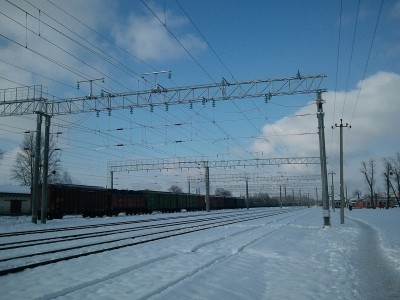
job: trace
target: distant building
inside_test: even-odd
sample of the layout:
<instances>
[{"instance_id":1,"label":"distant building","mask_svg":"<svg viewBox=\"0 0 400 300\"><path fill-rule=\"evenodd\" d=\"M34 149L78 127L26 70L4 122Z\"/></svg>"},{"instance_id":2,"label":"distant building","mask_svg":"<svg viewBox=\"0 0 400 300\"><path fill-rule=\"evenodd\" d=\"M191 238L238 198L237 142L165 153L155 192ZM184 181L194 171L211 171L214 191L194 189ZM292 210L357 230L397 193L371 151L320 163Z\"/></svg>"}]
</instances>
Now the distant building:
<instances>
[{"instance_id":1,"label":"distant building","mask_svg":"<svg viewBox=\"0 0 400 300\"><path fill-rule=\"evenodd\" d=\"M353 208L374 208L372 207L379 208L386 208L387 202L387 196L384 194L376 194L373 203L370 198L371 197L365 196L364 198L353 201L352 202ZM395 199L394 195L392 194L389 201L389 207L391 208L395 207L396 202Z\"/></svg>"},{"instance_id":2,"label":"distant building","mask_svg":"<svg viewBox=\"0 0 400 300\"><path fill-rule=\"evenodd\" d=\"M30 187L22 186L0 185L0 215L27 215L31 213L31 196Z\"/></svg>"}]
</instances>

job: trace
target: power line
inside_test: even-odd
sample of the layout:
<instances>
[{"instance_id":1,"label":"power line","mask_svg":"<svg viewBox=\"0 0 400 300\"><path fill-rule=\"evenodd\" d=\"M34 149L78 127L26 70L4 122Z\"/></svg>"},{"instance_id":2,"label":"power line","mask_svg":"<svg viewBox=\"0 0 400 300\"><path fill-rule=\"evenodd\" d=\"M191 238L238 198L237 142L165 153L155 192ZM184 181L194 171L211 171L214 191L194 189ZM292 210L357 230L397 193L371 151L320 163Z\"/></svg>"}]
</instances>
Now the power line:
<instances>
[{"instance_id":1,"label":"power line","mask_svg":"<svg viewBox=\"0 0 400 300\"><path fill-rule=\"evenodd\" d=\"M112 78L98 69L94 67L82 59L70 52L59 46L55 43L46 38L41 35L40 35L24 25L12 18L5 14L1 12L0 13L16 23L27 30L28 31L36 35L63 52L69 55L81 63L85 65L94 70L103 76L108 78L119 85L127 89L127 91L131 89L127 87ZM19 7L13 4L13 5L27 14L35 18L37 18L30 14L26 11ZM25 48L27 49L31 49L26 43ZM91 76L86 75L85 79L91 78ZM43 57L45 57L51 61L47 56L40 55ZM60 33L60 32L50 26L53 29ZM71 69L67 68L65 69L69 70ZM35 53L39 53L37 52L35 51ZM5 1L9 2L8 0Z\"/></svg>"},{"instance_id":2,"label":"power line","mask_svg":"<svg viewBox=\"0 0 400 300\"><path fill-rule=\"evenodd\" d=\"M348 71L347 75L346 86L344 102L343 103L341 116L343 119L344 109L345 107L348 90L349 81L351 68L352 64L353 56L355 41L356 34L357 30L358 22L360 7L360 0L358 0L357 11L354 29L353 34L351 50L350 55L350 59Z\"/></svg>"},{"instance_id":3,"label":"power line","mask_svg":"<svg viewBox=\"0 0 400 300\"><path fill-rule=\"evenodd\" d=\"M62 82L46 76L40 74L26 69L11 63L5 61L1 59L0 58L0 62L2 62L3 63L19 69L27 72L37 76L41 77L59 84L62 85L67 86L65 87L76 88L73 86L69 85ZM23 86L25 85L21 84L19 84Z\"/></svg>"},{"instance_id":4,"label":"power line","mask_svg":"<svg viewBox=\"0 0 400 300\"><path fill-rule=\"evenodd\" d=\"M63 36L67 38L98 57L111 64L125 73L130 76L133 76L129 72L133 73L138 79L143 79L140 75L130 68L124 64L115 59L110 55L92 43L87 39L83 37L79 34L69 28L51 16L46 13L42 11L41 12L47 16L52 20L75 35L101 53L96 52L88 47L67 35L50 25L33 16L33 17L39 21L39 24L42 23L46 25ZM24 0L29 4L40 11L39 8L29 2L30 1Z\"/></svg>"},{"instance_id":5,"label":"power line","mask_svg":"<svg viewBox=\"0 0 400 300\"><path fill-rule=\"evenodd\" d=\"M127 51L114 42L91 27L68 12L50 0L46 0L50 3L57 8L76 21L96 34L125 53L146 66L153 70L155 70L155 68L148 64L144 61L135 56L131 53Z\"/></svg>"},{"instance_id":6,"label":"power line","mask_svg":"<svg viewBox=\"0 0 400 300\"><path fill-rule=\"evenodd\" d=\"M207 44L218 59L225 69L226 69L233 79L237 80L230 70L222 60L220 56L217 53L209 42L196 25L191 18L178 1L179 0L174 0L189 20L193 26L201 36L203 39Z\"/></svg>"},{"instance_id":7,"label":"power line","mask_svg":"<svg viewBox=\"0 0 400 300\"><path fill-rule=\"evenodd\" d=\"M155 17L165 28L178 43L192 59L205 74L214 82L216 81L211 77L211 76L199 62L189 51L176 36L166 25L166 23L164 24L154 11L143 1L145 0L141 0L141 1L143 4Z\"/></svg>"},{"instance_id":8,"label":"power line","mask_svg":"<svg viewBox=\"0 0 400 300\"><path fill-rule=\"evenodd\" d=\"M363 87L363 83L365 78L368 65L370 58L370 57L376 34L379 23L383 5L385 0L381 0L381 1L377 18L375 25L373 34L371 42L369 49L368 54L363 73L363 75L360 86L358 92L355 106L354 107L350 123L352 123L357 107L361 91ZM349 136L349 130L347 133L346 140L346 144Z\"/></svg>"}]
</instances>

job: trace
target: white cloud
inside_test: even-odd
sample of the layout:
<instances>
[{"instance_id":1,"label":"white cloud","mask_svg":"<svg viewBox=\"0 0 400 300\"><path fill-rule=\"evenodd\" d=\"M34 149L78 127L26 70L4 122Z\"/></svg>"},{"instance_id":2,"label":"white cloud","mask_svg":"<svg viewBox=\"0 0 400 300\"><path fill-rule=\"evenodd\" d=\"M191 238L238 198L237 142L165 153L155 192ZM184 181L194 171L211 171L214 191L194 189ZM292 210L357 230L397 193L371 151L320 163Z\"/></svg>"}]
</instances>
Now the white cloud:
<instances>
[{"instance_id":1,"label":"white cloud","mask_svg":"<svg viewBox=\"0 0 400 300\"><path fill-rule=\"evenodd\" d=\"M140 15L132 12L127 20L126 24L119 24L115 25L113 30L117 44L121 45L125 48L130 50L139 58L143 60L165 61L167 59L177 59L185 55L185 51L167 30L167 26L190 53L195 54L205 49L206 45L204 41L192 34L178 33L183 27L187 23L185 19L177 16L170 12L165 12L166 27L152 15ZM152 8L159 17L164 14L154 8Z\"/></svg>"},{"instance_id":2,"label":"white cloud","mask_svg":"<svg viewBox=\"0 0 400 300\"><path fill-rule=\"evenodd\" d=\"M393 6L391 10L391 16L395 18L400 19L400 0L397 0L395 4Z\"/></svg>"},{"instance_id":3,"label":"white cloud","mask_svg":"<svg viewBox=\"0 0 400 300\"><path fill-rule=\"evenodd\" d=\"M329 169L334 169L338 175L339 128L335 128L332 133L331 125L340 124L340 117L344 123L351 123L351 129L344 129L344 145L347 180L360 188L364 188L359 170L362 162L374 158L379 166L383 157L393 156L400 151L400 132L397 125L399 121L400 103L398 96L400 92L400 74L380 72L365 79L360 93L361 81L354 90L347 92L336 92L336 102L334 92L328 92L323 94L324 103L325 121L326 151L329 158ZM301 115L313 114L313 116L295 118L291 117L284 118L271 125L265 125L262 130L263 138L269 140L269 142L259 139L253 143L253 151L263 151L269 157L282 157L271 144L281 149L283 144L292 151L288 156L319 156L319 146L318 135L295 135L275 137L276 134L301 133L317 133L316 104L309 105L299 110L296 114ZM381 175L378 170L377 177L379 182Z\"/></svg>"}]
</instances>

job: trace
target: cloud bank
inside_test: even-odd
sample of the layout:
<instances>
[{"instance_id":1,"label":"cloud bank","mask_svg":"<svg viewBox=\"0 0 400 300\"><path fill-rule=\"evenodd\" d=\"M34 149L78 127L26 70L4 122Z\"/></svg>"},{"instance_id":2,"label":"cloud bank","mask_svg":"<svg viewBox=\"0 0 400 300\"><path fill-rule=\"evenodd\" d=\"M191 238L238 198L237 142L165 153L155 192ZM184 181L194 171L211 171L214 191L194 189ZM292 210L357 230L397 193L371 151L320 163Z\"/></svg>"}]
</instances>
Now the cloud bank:
<instances>
[{"instance_id":1,"label":"cloud bank","mask_svg":"<svg viewBox=\"0 0 400 300\"><path fill-rule=\"evenodd\" d=\"M353 90L347 92L341 91L336 92L331 91L323 94L325 118L326 151L328 158L328 168L339 174L339 128L331 129L332 125L341 123L339 119L343 119L343 123L350 123L351 127L343 129L344 135L345 171L348 183L354 187L364 188L364 184L359 171L362 162L374 158L380 166L382 157L394 156L396 152L400 152L400 132L398 128L400 107L399 95L400 91L400 75L395 73L380 72L367 78L363 82L359 82ZM270 157L279 157L283 155L276 150L284 147L291 150L290 156L319 156L319 148L318 135L314 134L299 135L302 133L317 133L316 105L312 100L308 105L296 112L297 115L306 117L285 117L274 123L263 126L261 136L252 144L252 151L261 152ZM382 181L381 171L377 171L378 181ZM284 135L288 133L300 133L298 135Z\"/></svg>"}]
</instances>

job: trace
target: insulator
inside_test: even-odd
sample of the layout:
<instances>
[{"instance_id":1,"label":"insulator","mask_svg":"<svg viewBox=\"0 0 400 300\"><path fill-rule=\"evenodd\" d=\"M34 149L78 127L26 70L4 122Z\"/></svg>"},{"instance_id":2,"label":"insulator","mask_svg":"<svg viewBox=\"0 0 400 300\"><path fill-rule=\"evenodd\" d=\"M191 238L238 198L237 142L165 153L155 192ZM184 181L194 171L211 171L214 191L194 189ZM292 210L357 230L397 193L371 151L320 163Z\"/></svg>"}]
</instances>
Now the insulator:
<instances>
[{"instance_id":1,"label":"insulator","mask_svg":"<svg viewBox=\"0 0 400 300\"><path fill-rule=\"evenodd\" d=\"M190 102L190 107L191 111L193 108L193 104L194 103Z\"/></svg>"},{"instance_id":2,"label":"insulator","mask_svg":"<svg viewBox=\"0 0 400 300\"><path fill-rule=\"evenodd\" d=\"M214 108L216 103L215 102L214 98L212 101L212 107Z\"/></svg>"},{"instance_id":3,"label":"insulator","mask_svg":"<svg viewBox=\"0 0 400 300\"><path fill-rule=\"evenodd\" d=\"M130 107L130 114L133 114L133 107Z\"/></svg>"},{"instance_id":4,"label":"insulator","mask_svg":"<svg viewBox=\"0 0 400 300\"><path fill-rule=\"evenodd\" d=\"M96 111L96 117L99 117L99 111Z\"/></svg>"}]
</instances>

